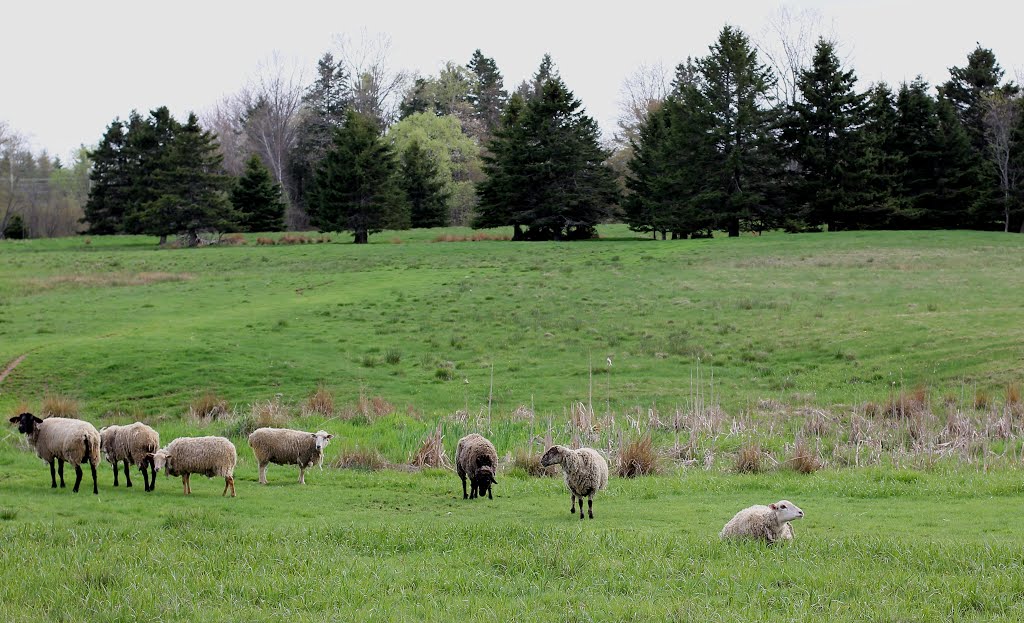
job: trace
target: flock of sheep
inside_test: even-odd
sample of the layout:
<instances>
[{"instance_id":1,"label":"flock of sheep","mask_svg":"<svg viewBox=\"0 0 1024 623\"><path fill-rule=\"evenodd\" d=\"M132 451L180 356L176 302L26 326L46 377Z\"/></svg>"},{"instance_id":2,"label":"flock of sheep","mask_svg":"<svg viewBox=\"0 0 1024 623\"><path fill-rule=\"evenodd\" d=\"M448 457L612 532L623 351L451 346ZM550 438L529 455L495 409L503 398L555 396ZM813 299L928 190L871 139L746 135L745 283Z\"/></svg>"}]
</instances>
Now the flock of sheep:
<instances>
[{"instance_id":1,"label":"flock of sheep","mask_svg":"<svg viewBox=\"0 0 1024 623\"><path fill-rule=\"evenodd\" d=\"M215 436L178 438L160 449L159 435L154 429L140 422L124 426L108 426L98 431L92 424L82 420L56 417L41 419L30 413L23 413L10 419L27 438L39 457L50 465L52 488L57 488L57 473L60 477L60 487L64 487L64 463L75 466L76 479L73 489L77 494L83 475L81 464L88 463L91 468L94 495L98 493L96 472L102 452L114 469L114 487L119 485L119 468L122 463L127 487L132 487L129 468L134 465L142 472L146 492L154 491L157 472L163 469L169 476L181 476L185 495L191 494L190 474L225 478L224 496L229 490L235 498L233 471L237 463L237 452L230 439ZM247 437L259 466L259 483L266 484L266 469L269 464L296 465L300 468L299 482L304 483L305 470L314 465L322 465L324 449L333 436L322 430L315 433L280 428L259 428ZM590 448L573 449L554 444L541 458L542 466L561 465L571 498L571 513L575 514L578 501L580 520L584 519L583 500L587 498L588 516L593 519L593 501L596 494L607 487L609 471L607 462L597 451ZM720 538L753 538L771 543L793 539L792 521L803 518L804 512L786 499L769 505L755 505L739 511L721 530ZM486 496L492 500L491 486L497 483L498 455L493 444L481 435L472 433L459 440L456 452L456 471L462 482L465 500Z\"/></svg>"}]
</instances>

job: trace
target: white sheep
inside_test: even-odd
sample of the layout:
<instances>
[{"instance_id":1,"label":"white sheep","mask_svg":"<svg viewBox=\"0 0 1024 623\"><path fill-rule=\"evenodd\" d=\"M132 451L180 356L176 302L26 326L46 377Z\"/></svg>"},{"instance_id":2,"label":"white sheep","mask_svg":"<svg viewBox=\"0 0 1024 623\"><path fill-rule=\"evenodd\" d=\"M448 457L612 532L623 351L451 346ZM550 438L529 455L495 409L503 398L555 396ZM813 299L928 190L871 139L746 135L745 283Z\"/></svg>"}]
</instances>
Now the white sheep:
<instances>
[{"instance_id":1,"label":"white sheep","mask_svg":"<svg viewBox=\"0 0 1024 623\"><path fill-rule=\"evenodd\" d=\"M98 494L96 473L100 460L100 440L99 433L93 425L83 420L53 417L42 420L30 413L24 413L9 419L10 423L19 425L19 433L26 434L38 457L49 463L51 473L52 489L57 487L54 459L59 463L60 487L65 487L63 470L66 461L75 466L76 481L72 491L78 493L82 475L81 463L90 463L94 487L94 494Z\"/></svg>"},{"instance_id":2,"label":"white sheep","mask_svg":"<svg viewBox=\"0 0 1024 623\"><path fill-rule=\"evenodd\" d=\"M299 483L304 484L304 473L307 468L315 464L322 465L324 448L334 436L322 430L312 433L296 430L264 427L256 430L248 436L248 442L254 452L259 468L259 484L267 484L266 469L269 463L281 465L298 465L300 470Z\"/></svg>"},{"instance_id":3,"label":"white sheep","mask_svg":"<svg viewBox=\"0 0 1024 623\"><path fill-rule=\"evenodd\" d=\"M461 479L464 493L464 499L473 499L487 495L488 499L493 499L491 492L491 484L498 484L494 477L497 467L498 459L495 447L490 441L478 434L472 433L460 439L457 445L456 456L456 467L457 473ZM467 495L466 488L467 476L471 484L471 492Z\"/></svg>"},{"instance_id":4,"label":"white sheep","mask_svg":"<svg viewBox=\"0 0 1024 623\"><path fill-rule=\"evenodd\" d=\"M579 500L580 520L584 519L583 510L583 498L587 496L589 517L593 519L593 499L597 492L607 487L609 471L607 462L597 451L590 448L582 448L574 450L556 444L548 449L540 460L544 467L559 463L564 471L565 481L570 491L572 500L571 513L575 514L576 501Z\"/></svg>"},{"instance_id":5,"label":"white sheep","mask_svg":"<svg viewBox=\"0 0 1024 623\"><path fill-rule=\"evenodd\" d=\"M154 429L140 422L124 426L112 425L100 429L101 447L104 454L113 467L115 487L119 486L118 477L118 464L123 461L126 483L126 487L132 487L129 466L134 465L140 469L144 478L144 491L149 492L155 490L156 474L155 469L150 480L149 470L152 466L152 461L149 457L160 448L159 435Z\"/></svg>"},{"instance_id":6,"label":"white sheep","mask_svg":"<svg viewBox=\"0 0 1024 623\"><path fill-rule=\"evenodd\" d=\"M725 525L720 533L721 539L736 538L761 539L766 541L770 544L780 540L793 540L793 529L789 522L802 518L804 514L800 508L788 500L782 500L768 505L757 505L749 507L740 511Z\"/></svg>"},{"instance_id":7,"label":"white sheep","mask_svg":"<svg viewBox=\"0 0 1024 623\"><path fill-rule=\"evenodd\" d=\"M150 456L154 470L166 469L167 476L181 476L185 495L191 494L190 475L194 473L210 477L220 476L225 478L225 488L222 495L226 495L230 487L231 496L235 497L233 471L237 463L237 452L231 441L223 437L208 436L206 437L186 437L176 439L162 449L158 450Z\"/></svg>"}]
</instances>

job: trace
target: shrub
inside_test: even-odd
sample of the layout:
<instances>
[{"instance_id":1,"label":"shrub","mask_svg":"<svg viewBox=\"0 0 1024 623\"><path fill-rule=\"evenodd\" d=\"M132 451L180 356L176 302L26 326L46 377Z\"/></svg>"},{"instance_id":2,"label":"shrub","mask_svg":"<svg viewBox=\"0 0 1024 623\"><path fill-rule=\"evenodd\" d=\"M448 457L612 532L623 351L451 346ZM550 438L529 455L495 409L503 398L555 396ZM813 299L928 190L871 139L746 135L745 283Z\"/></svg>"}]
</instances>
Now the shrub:
<instances>
[{"instance_id":1,"label":"shrub","mask_svg":"<svg viewBox=\"0 0 1024 623\"><path fill-rule=\"evenodd\" d=\"M758 473L763 471L763 466L764 454L759 444L755 442L742 446L737 453L735 464L735 470L740 473Z\"/></svg>"},{"instance_id":2,"label":"shrub","mask_svg":"<svg viewBox=\"0 0 1024 623\"><path fill-rule=\"evenodd\" d=\"M410 464L417 467L448 468L452 466L447 456L443 443L443 437L441 425L439 422L437 428L425 437L420 447L413 455L410 460Z\"/></svg>"},{"instance_id":3,"label":"shrub","mask_svg":"<svg viewBox=\"0 0 1024 623\"><path fill-rule=\"evenodd\" d=\"M256 240L257 245L262 246L272 246L276 244L276 242L274 239L266 237L258 237Z\"/></svg>"},{"instance_id":4,"label":"shrub","mask_svg":"<svg viewBox=\"0 0 1024 623\"><path fill-rule=\"evenodd\" d=\"M78 418L80 411L80 406L78 401L69 397L58 394L47 394L43 399L40 411L43 418L51 417Z\"/></svg>"},{"instance_id":5,"label":"shrub","mask_svg":"<svg viewBox=\"0 0 1024 623\"><path fill-rule=\"evenodd\" d=\"M225 417L229 414L229 406L227 401L211 391L207 391L192 401L189 408L188 417L194 420L214 420Z\"/></svg>"},{"instance_id":6,"label":"shrub","mask_svg":"<svg viewBox=\"0 0 1024 623\"><path fill-rule=\"evenodd\" d=\"M822 464L815 450L802 438L797 440L793 450L793 454L788 461L789 466L794 470L800 473L807 474L815 472L822 468Z\"/></svg>"},{"instance_id":7,"label":"shrub","mask_svg":"<svg viewBox=\"0 0 1024 623\"><path fill-rule=\"evenodd\" d=\"M618 475L622 477L630 478L658 473L659 469L657 454L653 446L650 434L629 443L624 449L620 449Z\"/></svg>"},{"instance_id":8,"label":"shrub","mask_svg":"<svg viewBox=\"0 0 1024 623\"><path fill-rule=\"evenodd\" d=\"M219 241L219 244L227 246L238 246L247 244L247 242L244 235L239 233L234 233L232 234L227 234L221 237Z\"/></svg>"},{"instance_id":9,"label":"shrub","mask_svg":"<svg viewBox=\"0 0 1024 623\"><path fill-rule=\"evenodd\" d=\"M362 450L357 447L354 449L343 448L337 458L333 461L331 465L336 468L347 469L362 469L372 471L384 469L389 465L386 459L376 450Z\"/></svg>"},{"instance_id":10,"label":"shrub","mask_svg":"<svg viewBox=\"0 0 1024 623\"><path fill-rule=\"evenodd\" d=\"M303 406L303 415L316 414L326 417L330 417L334 415L335 410L333 393L324 385L320 383L314 393L307 398Z\"/></svg>"},{"instance_id":11,"label":"shrub","mask_svg":"<svg viewBox=\"0 0 1024 623\"><path fill-rule=\"evenodd\" d=\"M512 467L521 469L528 475L532 477L551 477L557 475L559 470L558 466L543 466L540 461L541 456L535 453L520 449L516 451L513 458Z\"/></svg>"}]
</instances>

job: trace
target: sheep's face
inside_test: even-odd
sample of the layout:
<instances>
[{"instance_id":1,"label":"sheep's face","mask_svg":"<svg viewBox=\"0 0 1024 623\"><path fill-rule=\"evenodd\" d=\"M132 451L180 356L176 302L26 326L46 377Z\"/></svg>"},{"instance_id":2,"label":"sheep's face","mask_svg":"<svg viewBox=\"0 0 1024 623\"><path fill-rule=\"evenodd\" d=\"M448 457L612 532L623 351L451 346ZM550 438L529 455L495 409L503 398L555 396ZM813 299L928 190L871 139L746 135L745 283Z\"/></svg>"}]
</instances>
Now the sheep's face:
<instances>
[{"instance_id":1,"label":"sheep's face","mask_svg":"<svg viewBox=\"0 0 1024 623\"><path fill-rule=\"evenodd\" d=\"M802 518L804 515L803 511L793 503L787 500L782 500L768 506L777 513L779 524L784 523Z\"/></svg>"},{"instance_id":2,"label":"sheep's face","mask_svg":"<svg viewBox=\"0 0 1024 623\"><path fill-rule=\"evenodd\" d=\"M329 444L330 439L334 436L325 431L321 430L311 435L314 439L315 449L322 452L325 447Z\"/></svg>"},{"instance_id":3,"label":"sheep's face","mask_svg":"<svg viewBox=\"0 0 1024 623\"><path fill-rule=\"evenodd\" d=\"M491 489L491 484L498 484L494 476L494 467L486 466L478 469L475 476L474 480L479 492L479 495L482 497L488 494Z\"/></svg>"},{"instance_id":4,"label":"sheep's face","mask_svg":"<svg viewBox=\"0 0 1024 623\"><path fill-rule=\"evenodd\" d=\"M170 459L169 454L165 449L161 449L150 455L151 459L151 464L155 472L169 468Z\"/></svg>"},{"instance_id":5,"label":"sheep's face","mask_svg":"<svg viewBox=\"0 0 1024 623\"><path fill-rule=\"evenodd\" d=\"M562 455L564 448L556 445L549 448L541 458L541 465L547 467L556 464L560 464L562 461Z\"/></svg>"},{"instance_id":6,"label":"sheep's face","mask_svg":"<svg viewBox=\"0 0 1024 623\"><path fill-rule=\"evenodd\" d=\"M34 432L37 425L44 421L30 413L23 413L9 419L10 424L17 424L19 433L23 434L30 435Z\"/></svg>"}]
</instances>

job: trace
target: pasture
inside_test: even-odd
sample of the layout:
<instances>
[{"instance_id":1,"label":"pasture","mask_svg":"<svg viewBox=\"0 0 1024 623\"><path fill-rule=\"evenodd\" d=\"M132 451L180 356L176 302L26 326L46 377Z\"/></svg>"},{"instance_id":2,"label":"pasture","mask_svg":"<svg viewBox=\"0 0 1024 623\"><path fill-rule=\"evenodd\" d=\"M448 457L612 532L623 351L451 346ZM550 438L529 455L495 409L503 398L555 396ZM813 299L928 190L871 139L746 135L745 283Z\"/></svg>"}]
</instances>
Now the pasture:
<instances>
[{"instance_id":1,"label":"pasture","mask_svg":"<svg viewBox=\"0 0 1024 623\"><path fill-rule=\"evenodd\" d=\"M194 477L192 497L182 497L180 480L160 476L155 493L113 488L109 464L100 469L100 496L50 489L48 471L10 427L0 439L0 619L14 621L440 620L593 621L778 619L854 621L1017 620L1024 618L1024 540L1021 461L1024 327L1020 320L1024 251L1019 237L981 232L861 232L682 241L643 241L620 227L607 227L599 241L581 243L433 242L440 232L384 232L364 247L341 243L273 246L246 245L163 251L141 236L0 243L0 369L17 362L0 384L0 412L11 414L62 401L98 426L143 419L159 430L164 444L182 434L227 434L238 446L237 499L220 498L222 483ZM603 449L613 461L625 442L650 434L661 456L661 476L613 479L594 504L595 521L573 519L561 478L531 478L515 455L576 439ZM457 476L445 469L373 471L332 467L344 453L375 452L387 463L407 464L432 430L441 432L449 458L460 435L474 429L488 434L504 463L493 500L463 501ZM336 433L322 471L312 470L300 488L295 468L271 466L269 487L261 487L244 434L265 417L270 403L277 422ZM740 507L789 498L806 511L791 546L721 545L716 533ZM786 465L798 438L810 444L825 468L805 475ZM753 443L763 455L762 473L735 473L735 456ZM319 386L336 399L330 414L302 409ZM213 396L227 411L211 417L190 417L189 409Z\"/></svg>"}]
</instances>

